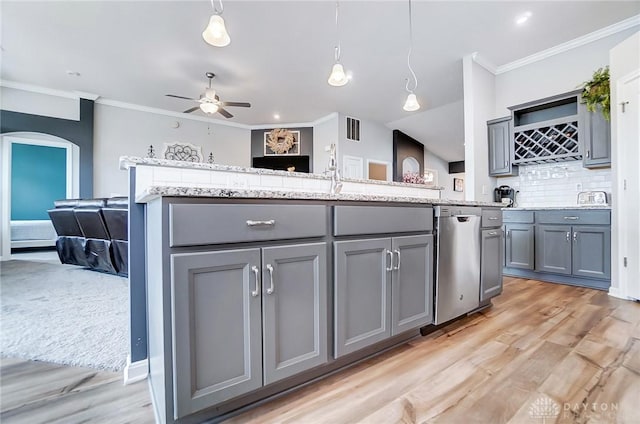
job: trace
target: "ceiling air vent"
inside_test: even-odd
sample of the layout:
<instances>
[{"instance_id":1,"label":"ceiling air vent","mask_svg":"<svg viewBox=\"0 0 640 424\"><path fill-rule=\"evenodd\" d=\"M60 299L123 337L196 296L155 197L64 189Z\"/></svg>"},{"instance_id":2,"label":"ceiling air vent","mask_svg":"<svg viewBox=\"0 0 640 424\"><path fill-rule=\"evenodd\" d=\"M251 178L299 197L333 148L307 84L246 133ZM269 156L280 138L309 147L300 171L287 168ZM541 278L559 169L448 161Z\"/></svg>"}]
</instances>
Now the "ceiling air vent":
<instances>
[{"instance_id":1,"label":"ceiling air vent","mask_svg":"<svg viewBox=\"0 0 640 424\"><path fill-rule=\"evenodd\" d=\"M346 129L347 137L346 135L347 140L356 141L360 141L360 120L350 117L346 117Z\"/></svg>"}]
</instances>

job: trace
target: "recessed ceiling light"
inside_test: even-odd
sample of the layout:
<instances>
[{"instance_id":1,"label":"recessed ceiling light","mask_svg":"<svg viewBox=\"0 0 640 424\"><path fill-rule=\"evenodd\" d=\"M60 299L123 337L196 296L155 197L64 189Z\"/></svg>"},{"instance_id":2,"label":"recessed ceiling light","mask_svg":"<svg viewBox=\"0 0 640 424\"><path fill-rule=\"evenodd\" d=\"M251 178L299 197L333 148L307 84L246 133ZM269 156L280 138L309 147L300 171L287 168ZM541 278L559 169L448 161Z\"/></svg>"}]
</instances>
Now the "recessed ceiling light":
<instances>
[{"instance_id":1,"label":"recessed ceiling light","mask_svg":"<svg viewBox=\"0 0 640 424\"><path fill-rule=\"evenodd\" d=\"M527 11L517 16L515 22L517 23L515 24L521 25L528 21L528 20L532 15L533 14L529 11Z\"/></svg>"},{"instance_id":2,"label":"recessed ceiling light","mask_svg":"<svg viewBox=\"0 0 640 424\"><path fill-rule=\"evenodd\" d=\"M280 115L276 113L273 115L274 120L275 119L278 120L280 119Z\"/></svg>"},{"instance_id":3,"label":"recessed ceiling light","mask_svg":"<svg viewBox=\"0 0 640 424\"><path fill-rule=\"evenodd\" d=\"M79 77L81 74L79 72L75 71L67 70L66 73L69 76Z\"/></svg>"}]
</instances>

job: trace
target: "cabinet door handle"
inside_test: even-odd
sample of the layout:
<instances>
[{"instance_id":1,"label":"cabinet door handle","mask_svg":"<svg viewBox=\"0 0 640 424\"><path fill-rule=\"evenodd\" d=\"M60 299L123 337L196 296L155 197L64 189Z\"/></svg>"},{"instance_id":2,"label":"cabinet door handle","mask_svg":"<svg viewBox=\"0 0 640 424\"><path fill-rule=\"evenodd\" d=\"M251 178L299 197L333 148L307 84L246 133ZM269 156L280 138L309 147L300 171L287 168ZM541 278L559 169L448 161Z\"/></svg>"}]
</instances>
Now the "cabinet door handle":
<instances>
[{"instance_id":1,"label":"cabinet door handle","mask_svg":"<svg viewBox=\"0 0 640 424\"><path fill-rule=\"evenodd\" d=\"M573 235L573 241L576 242L577 242L577 232L574 232Z\"/></svg>"},{"instance_id":2,"label":"cabinet door handle","mask_svg":"<svg viewBox=\"0 0 640 424\"><path fill-rule=\"evenodd\" d=\"M266 267L269 272L270 278L270 286L267 290L266 292L270 295L270 294L274 293L275 288L274 285L273 273L274 269L271 264L267 264Z\"/></svg>"},{"instance_id":3,"label":"cabinet door handle","mask_svg":"<svg viewBox=\"0 0 640 424\"><path fill-rule=\"evenodd\" d=\"M506 233L506 237L510 237L510 230L507 230Z\"/></svg>"},{"instance_id":4,"label":"cabinet door handle","mask_svg":"<svg viewBox=\"0 0 640 424\"><path fill-rule=\"evenodd\" d=\"M508 167L508 161L505 161L505 165L503 166Z\"/></svg>"},{"instance_id":5,"label":"cabinet door handle","mask_svg":"<svg viewBox=\"0 0 640 424\"><path fill-rule=\"evenodd\" d=\"M565 216L564 219L567 220L577 220L580 218L577 216Z\"/></svg>"},{"instance_id":6,"label":"cabinet door handle","mask_svg":"<svg viewBox=\"0 0 640 424\"><path fill-rule=\"evenodd\" d=\"M392 269L396 270L398 270L400 269L401 257L400 251L397 249L392 252L397 255L397 259L396 266Z\"/></svg>"},{"instance_id":7,"label":"cabinet door handle","mask_svg":"<svg viewBox=\"0 0 640 424\"><path fill-rule=\"evenodd\" d=\"M256 297L260 294L260 285L259 270L257 266L252 266L250 271L254 272L255 276L255 290L251 292L251 296Z\"/></svg>"},{"instance_id":8,"label":"cabinet door handle","mask_svg":"<svg viewBox=\"0 0 640 424\"><path fill-rule=\"evenodd\" d=\"M586 154L586 158L589 158L590 156L590 151L591 150L587 149Z\"/></svg>"},{"instance_id":9,"label":"cabinet door handle","mask_svg":"<svg viewBox=\"0 0 640 424\"><path fill-rule=\"evenodd\" d=\"M392 271L393 269L393 254L390 250L386 249L385 252L388 257L390 265L386 267L386 271Z\"/></svg>"},{"instance_id":10,"label":"cabinet door handle","mask_svg":"<svg viewBox=\"0 0 640 424\"><path fill-rule=\"evenodd\" d=\"M273 219L269 220L247 220L246 222L247 226L273 226L275 225L275 221L276 220Z\"/></svg>"},{"instance_id":11,"label":"cabinet door handle","mask_svg":"<svg viewBox=\"0 0 640 424\"><path fill-rule=\"evenodd\" d=\"M568 242L570 241L571 233L572 232L567 232L566 235L566 241Z\"/></svg>"}]
</instances>

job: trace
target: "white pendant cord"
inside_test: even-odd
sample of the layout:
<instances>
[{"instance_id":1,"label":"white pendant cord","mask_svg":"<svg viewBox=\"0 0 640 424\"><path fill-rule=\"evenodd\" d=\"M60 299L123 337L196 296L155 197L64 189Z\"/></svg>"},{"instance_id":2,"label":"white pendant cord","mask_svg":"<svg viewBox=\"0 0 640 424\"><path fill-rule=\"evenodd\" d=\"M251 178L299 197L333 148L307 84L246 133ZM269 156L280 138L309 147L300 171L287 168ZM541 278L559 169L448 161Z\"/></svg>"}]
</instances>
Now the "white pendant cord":
<instances>
[{"instance_id":1,"label":"white pendant cord","mask_svg":"<svg viewBox=\"0 0 640 424\"><path fill-rule=\"evenodd\" d=\"M407 57L407 65L415 83L413 90L409 90L409 84L410 80L406 78L406 89L409 93L413 93L417 89L418 83L417 77L411 66L410 59L412 51L413 42L412 19L412 11L411 0L409 0L409 24L410 40L410 44Z\"/></svg>"},{"instance_id":2,"label":"white pendant cord","mask_svg":"<svg viewBox=\"0 0 640 424\"><path fill-rule=\"evenodd\" d=\"M340 33L339 24L339 1L336 1L335 19L336 27L337 40L338 42L336 47L335 48L335 61L338 62L340 61L341 51Z\"/></svg>"},{"instance_id":3,"label":"white pendant cord","mask_svg":"<svg viewBox=\"0 0 640 424\"><path fill-rule=\"evenodd\" d=\"M218 0L220 4L220 8L219 12L217 8L215 5L214 0L211 0L211 5L213 9L215 14L220 15L223 13L223 5L222 0Z\"/></svg>"}]
</instances>

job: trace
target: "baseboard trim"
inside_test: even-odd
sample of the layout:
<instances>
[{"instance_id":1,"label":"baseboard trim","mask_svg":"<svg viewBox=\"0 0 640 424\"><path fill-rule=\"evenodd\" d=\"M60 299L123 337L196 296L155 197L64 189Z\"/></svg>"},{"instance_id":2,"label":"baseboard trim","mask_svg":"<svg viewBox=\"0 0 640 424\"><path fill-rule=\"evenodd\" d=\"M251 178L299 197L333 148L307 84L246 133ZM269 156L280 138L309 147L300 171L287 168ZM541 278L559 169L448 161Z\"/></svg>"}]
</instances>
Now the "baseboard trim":
<instances>
[{"instance_id":1,"label":"baseboard trim","mask_svg":"<svg viewBox=\"0 0 640 424\"><path fill-rule=\"evenodd\" d=\"M617 287L610 287L608 293L610 296L621 299L625 300L629 300L629 298Z\"/></svg>"},{"instance_id":2,"label":"baseboard trim","mask_svg":"<svg viewBox=\"0 0 640 424\"><path fill-rule=\"evenodd\" d=\"M124 370L124 385L131 384L146 379L148 375L148 367L149 369L148 359L138 361L131 363L129 355L127 358L127 364Z\"/></svg>"}]
</instances>

